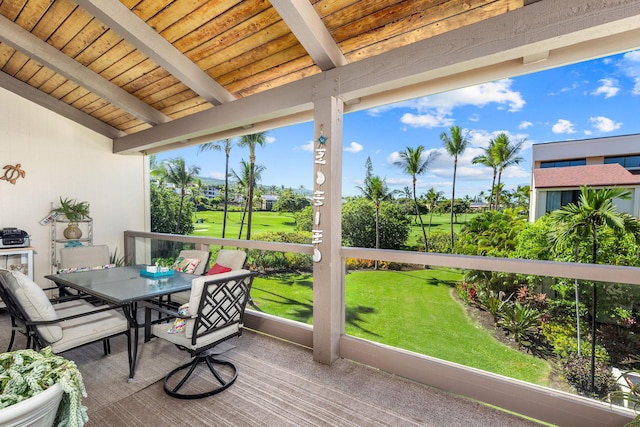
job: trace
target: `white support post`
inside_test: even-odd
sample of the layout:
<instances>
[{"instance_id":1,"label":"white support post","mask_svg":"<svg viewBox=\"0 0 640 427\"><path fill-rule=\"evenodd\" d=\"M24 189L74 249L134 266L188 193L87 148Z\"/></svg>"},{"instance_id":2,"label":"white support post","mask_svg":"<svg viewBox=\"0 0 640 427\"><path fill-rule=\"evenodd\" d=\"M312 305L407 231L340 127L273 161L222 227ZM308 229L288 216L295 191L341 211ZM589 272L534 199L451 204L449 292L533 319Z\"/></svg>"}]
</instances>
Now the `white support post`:
<instances>
[{"instance_id":1,"label":"white support post","mask_svg":"<svg viewBox=\"0 0 640 427\"><path fill-rule=\"evenodd\" d=\"M313 350L314 360L321 363L330 364L339 357L339 342L344 326L344 264L340 256L341 240L341 206L343 101L334 95L314 100L314 182L313 205L313 241L314 247L313 290L314 306Z\"/></svg>"}]
</instances>

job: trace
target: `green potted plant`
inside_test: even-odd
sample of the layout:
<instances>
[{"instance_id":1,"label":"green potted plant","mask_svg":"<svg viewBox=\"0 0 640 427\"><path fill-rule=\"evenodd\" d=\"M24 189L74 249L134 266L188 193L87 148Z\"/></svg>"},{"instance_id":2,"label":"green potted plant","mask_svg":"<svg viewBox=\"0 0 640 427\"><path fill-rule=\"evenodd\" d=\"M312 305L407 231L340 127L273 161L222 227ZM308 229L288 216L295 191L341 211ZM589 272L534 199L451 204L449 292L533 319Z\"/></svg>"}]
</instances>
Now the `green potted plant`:
<instances>
[{"instance_id":1,"label":"green potted plant","mask_svg":"<svg viewBox=\"0 0 640 427\"><path fill-rule=\"evenodd\" d=\"M29 349L10 352L0 354L0 419L11 425L49 426L72 425L82 426L88 419L85 407L81 405L82 398L87 396L81 374L74 362L53 354L49 346L39 352Z\"/></svg>"},{"instance_id":2,"label":"green potted plant","mask_svg":"<svg viewBox=\"0 0 640 427\"><path fill-rule=\"evenodd\" d=\"M170 257L168 258L156 258L154 261L155 266L157 266L159 272L165 272L169 270L173 265L174 263L174 259Z\"/></svg>"},{"instance_id":3,"label":"green potted plant","mask_svg":"<svg viewBox=\"0 0 640 427\"><path fill-rule=\"evenodd\" d=\"M82 235L82 231L78 226L78 221L89 218L89 208L90 206L88 202L79 202L75 199L65 198L60 197L60 207L54 209L54 212L64 215L69 222L67 228L62 232L66 239L79 239Z\"/></svg>"}]
</instances>

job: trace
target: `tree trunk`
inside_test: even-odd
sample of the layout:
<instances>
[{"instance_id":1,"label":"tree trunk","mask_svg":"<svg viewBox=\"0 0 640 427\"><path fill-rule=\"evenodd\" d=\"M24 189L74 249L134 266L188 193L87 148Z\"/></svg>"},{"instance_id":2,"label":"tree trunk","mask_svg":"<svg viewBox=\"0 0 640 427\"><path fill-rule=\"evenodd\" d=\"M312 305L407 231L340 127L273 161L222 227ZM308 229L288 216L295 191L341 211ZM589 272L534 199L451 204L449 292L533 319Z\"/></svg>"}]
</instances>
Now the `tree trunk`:
<instances>
[{"instance_id":1,"label":"tree trunk","mask_svg":"<svg viewBox=\"0 0 640 427\"><path fill-rule=\"evenodd\" d=\"M229 157L229 153L227 149L226 151L225 176L224 203L223 223L222 234L222 238L225 238L226 227L227 223L228 201L228 173Z\"/></svg>"}]
</instances>

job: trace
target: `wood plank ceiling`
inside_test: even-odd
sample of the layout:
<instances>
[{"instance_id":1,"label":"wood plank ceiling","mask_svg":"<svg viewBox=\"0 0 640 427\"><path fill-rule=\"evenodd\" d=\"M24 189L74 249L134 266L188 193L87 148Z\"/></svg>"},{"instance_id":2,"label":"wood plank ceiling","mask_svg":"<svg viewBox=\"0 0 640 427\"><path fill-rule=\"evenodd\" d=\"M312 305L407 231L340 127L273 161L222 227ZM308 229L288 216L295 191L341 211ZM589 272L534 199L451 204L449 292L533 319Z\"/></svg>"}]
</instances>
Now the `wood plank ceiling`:
<instances>
[{"instance_id":1,"label":"wood plank ceiling","mask_svg":"<svg viewBox=\"0 0 640 427\"><path fill-rule=\"evenodd\" d=\"M368 58L523 7L524 0L142 0L0 0L0 85L53 109L66 109L80 122L112 138L136 133L154 126L194 114L341 66Z\"/></svg>"}]
</instances>

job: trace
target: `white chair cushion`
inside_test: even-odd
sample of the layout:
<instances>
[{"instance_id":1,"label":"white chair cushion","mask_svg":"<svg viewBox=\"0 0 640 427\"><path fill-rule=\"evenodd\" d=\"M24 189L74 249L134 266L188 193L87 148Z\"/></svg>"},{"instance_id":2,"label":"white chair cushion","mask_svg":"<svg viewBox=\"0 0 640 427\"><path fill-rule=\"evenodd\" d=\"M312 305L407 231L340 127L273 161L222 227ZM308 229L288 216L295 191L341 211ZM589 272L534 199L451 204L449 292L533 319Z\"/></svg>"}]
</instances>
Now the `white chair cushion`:
<instances>
[{"instance_id":1,"label":"white chair cushion","mask_svg":"<svg viewBox=\"0 0 640 427\"><path fill-rule=\"evenodd\" d=\"M206 335L197 340L196 345L191 345L191 337L186 337L186 329L184 329L180 332L176 333L170 333L169 330L172 324L158 324L153 326L152 331L155 336L166 340L177 345L194 350L198 348L212 343L240 330L242 326L241 324L233 324L209 334Z\"/></svg>"},{"instance_id":2,"label":"white chair cushion","mask_svg":"<svg viewBox=\"0 0 640 427\"><path fill-rule=\"evenodd\" d=\"M242 269L244 265L246 258L246 254L243 250L239 250L221 249L218 253L215 263L226 267L231 268L232 271Z\"/></svg>"},{"instance_id":3,"label":"white chair cushion","mask_svg":"<svg viewBox=\"0 0 640 427\"><path fill-rule=\"evenodd\" d=\"M60 353L75 347L91 342L100 340L125 331L130 327L125 316L120 312L114 309L77 318L60 322L63 337L51 345L53 353ZM67 303L60 304L61 307L57 310L59 317L70 316L97 310L105 307L103 306L94 306L84 301L71 301Z\"/></svg>"},{"instance_id":4,"label":"white chair cushion","mask_svg":"<svg viewBox=\"0 0 640 427\"><path fill-rule=\"evenodd\" d=\"M192 274L200 275L204 273L207 268L208 270L208 263L210 256L210 252L202 250L182 250L178 255L178 259L182 257L186 259L195 259L199 260L199 262L191 273Z\"/></svg>"},{"instance_id":5,"label":"white chair cushion","mask_svg":"<svg viewBox=\"0 0 640 427\"><path fill-rule=\"evenodd\" d=\"M232 272L242 269L246 259L246 253L241 250L221 249L218 253L214 265L217 264L230 268ZM171 301L181 305L188 302L190 297L190 291L185 291L171 295ZM217 279L223 277L222 274L226 274L231 272L217 274L212 278Z\"/></svg>"},{"instance_id":6,"label":"white chair cushion","mask_svg":"<svg viewBox=\"0 0 640 427\"><path fill-rule=\"evenodd\" d=\"M82 246L60 249L60 268L64 270L72 268L81 269L90 269L95 267L109 265L110 263L110 255L108 245L90 245L88 246Z\"/></svg>"},{"instance_id":7,"label":"white chair cushion","mask_svg":"<svg viewBox=\"0 0 640 427\"><path fill-rule=\"evenodd\" d=\"M9 271L14 280L7 280L8 284L9 290L17 302L23 309L29 321L46 321L55 320L58 318L55 310L42 288L22 273L17 271ZM62 339L63 333L61 326L54 324L46 326L38 326L37 329L43 339L50 343L53 343Z\"/></svg>"}]
</instances>

